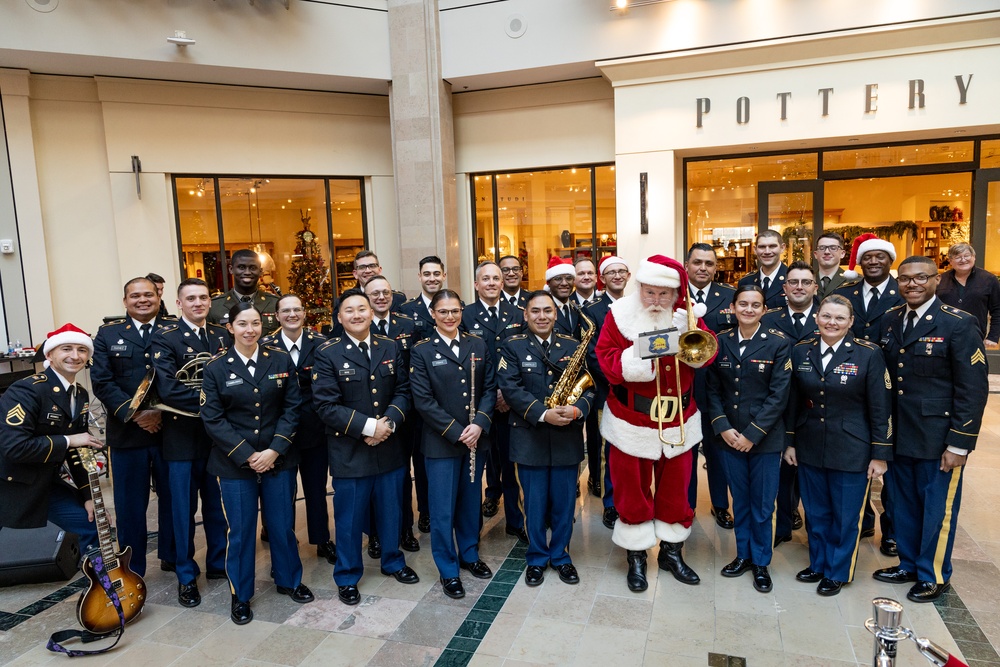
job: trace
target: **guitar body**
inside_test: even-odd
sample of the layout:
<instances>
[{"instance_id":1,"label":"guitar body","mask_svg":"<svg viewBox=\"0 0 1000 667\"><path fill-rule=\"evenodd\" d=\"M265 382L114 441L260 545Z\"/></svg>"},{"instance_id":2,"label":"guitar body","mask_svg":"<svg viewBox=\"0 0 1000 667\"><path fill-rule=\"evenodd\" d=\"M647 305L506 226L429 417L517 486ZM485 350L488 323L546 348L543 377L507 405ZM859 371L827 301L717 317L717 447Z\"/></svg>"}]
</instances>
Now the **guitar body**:
<instances>
[{"instance_id":1,"label":"guitar body","mask_svg":"<svg viewBox=\"0 0 1000 667\"><path fill-rule=\"evenodd\" d=\"M100 582L89 555L83 563L83 571L89 580L88 588L81 596L77 606L77 615L79 623L90 632L97 634L105 634L117 630L121 625L115 608ZM131 570L129 566L132 554L131 547L127 547L122 551L116 554L114 566L106 571L119 597L126 624L135 619L141 612L146 599L146 589L143 578Z\"/></svg>"}]
</instances>

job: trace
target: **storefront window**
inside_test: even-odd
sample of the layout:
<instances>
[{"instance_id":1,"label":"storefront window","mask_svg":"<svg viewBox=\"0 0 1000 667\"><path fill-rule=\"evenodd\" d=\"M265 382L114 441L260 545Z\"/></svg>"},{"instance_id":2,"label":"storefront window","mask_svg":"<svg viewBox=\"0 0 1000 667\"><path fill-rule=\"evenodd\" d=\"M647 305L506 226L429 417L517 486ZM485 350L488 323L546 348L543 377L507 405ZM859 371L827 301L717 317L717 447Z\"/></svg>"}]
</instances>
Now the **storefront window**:
<instances>
[{"instance_id":1,"label":"storefront window","mask_svg":"<svg viewBox=\"0 0 1000 667\"><path fill-rule=\"evenodd\" d=\"M987 271L1000 275L1000 181L992 181L987 184L986 209L986 232L985 257L983 264Z\"/></svg>"},{"instance_id":2,"label":"storefront window","mask_svg":"<svg viewBox=\"0 0 1000 667\"><path fill-rule=\"evenodd\" d=\"M974 157L974 141L963 141L928 144L916 144L828 151L823 152L823 170L849 170L881 168L971 162Z\"/></svg>"},{"instance_id":3,"label":"storefront window","mask_svg":"<svg viewBox=\"0 0 1000 667\"><path fill-rule=\"evenodd\" d=\"M1000 140L989 140L981 142L981 149L980 168L996 168L1000 167Z\"/></svg>"},{"instance_id":4,"label":"storefront window","mask_svg":"<svg viewBox=\"0 0 1000 667\"><path fill-rule=\"evenodd\" d=\"M614 165L594 167L569 167L556 170L475 175L472 182L477 262L489 259L496 260L505 255L516 255L524 266L523 283L526 288L538 288L543 284L546 265L552 256L579 259L584 257L593 258L614 253L617 246Z\"/></svg>"}]
</instances>

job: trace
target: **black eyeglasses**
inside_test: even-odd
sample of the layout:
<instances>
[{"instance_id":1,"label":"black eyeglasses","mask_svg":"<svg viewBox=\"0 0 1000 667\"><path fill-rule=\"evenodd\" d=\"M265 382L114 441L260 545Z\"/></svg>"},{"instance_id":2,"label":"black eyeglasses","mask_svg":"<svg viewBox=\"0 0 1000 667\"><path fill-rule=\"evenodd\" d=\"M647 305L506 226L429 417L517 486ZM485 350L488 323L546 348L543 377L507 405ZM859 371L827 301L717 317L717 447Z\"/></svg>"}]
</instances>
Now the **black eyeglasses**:
<instances>
[{"instance_id":1,"label":"black eyeglasses","mask_svg":"<svg viewBox=\"0 0 1000 667\"><path fill-rule=\"evenodd\" d=\"M374 264L357 265L356 270L364 272L365 271L370 271L378 269L380 265L377 263L372 263Z\"/></svg>"},{"instance_id":2,"label":"black eyeglasses","mask_svg":"<svg viewBox=\"0 0 1000 667\"><path fill-rule=\"evenodd\" d=\"M909 285L911 282L917 285L925 285L929 279L938 277L937 275L918 274L910 276L901 275L896 278L899 285Z\"/></svg>"},{"instance_id":3,"label":"black eyeglasses","mask_svg":"<svg viewBox=\"0 0 1000 667\"><path fill-rule=\"evenodd\" d=\"M523 269L519 266L514 267L502 267L500 270L502 274L509 274L520 273Z\"/></svg>"}]
</instances>

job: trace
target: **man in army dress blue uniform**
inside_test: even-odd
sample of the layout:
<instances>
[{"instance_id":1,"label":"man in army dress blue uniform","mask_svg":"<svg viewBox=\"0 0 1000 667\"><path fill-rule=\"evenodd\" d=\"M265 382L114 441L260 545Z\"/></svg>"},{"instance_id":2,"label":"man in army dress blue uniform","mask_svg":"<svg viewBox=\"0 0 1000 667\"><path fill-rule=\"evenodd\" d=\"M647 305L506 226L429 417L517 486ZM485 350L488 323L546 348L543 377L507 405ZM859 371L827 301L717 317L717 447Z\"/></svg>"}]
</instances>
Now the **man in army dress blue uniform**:
<instances>
[{"instance_id":1,"label":"man in army dress blue uniform","mask_svg":"<svg viewBox=\"0 0 1000 667\"><path fill-rule=\"evenodd\" d=\"M208 314L208 321L214 324L225 324L231 309L236 303L252 301L262 316L262 333L266 335L273 333L279 326L276 314L277 297L259 287L262 271L260 258L254 250L240 249L233 253L230 262L230 273L234 281L233 289L212 299L211 308Z\"/></svg>"}]
</instances>

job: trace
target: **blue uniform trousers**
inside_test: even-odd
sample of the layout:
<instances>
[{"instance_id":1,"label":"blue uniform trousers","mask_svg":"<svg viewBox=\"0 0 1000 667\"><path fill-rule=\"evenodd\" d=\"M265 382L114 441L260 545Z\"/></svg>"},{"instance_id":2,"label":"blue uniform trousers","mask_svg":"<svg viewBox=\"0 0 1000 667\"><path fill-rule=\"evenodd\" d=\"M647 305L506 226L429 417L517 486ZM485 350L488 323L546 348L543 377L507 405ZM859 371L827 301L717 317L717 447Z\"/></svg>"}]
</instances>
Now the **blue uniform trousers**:
<instances>
[{"instance_id":1,"label":"blue uniform trousers","mask_svg":"<svg viewBox=\"0 0 1000 667\"><path fill-rule=\"evenodd\" d=\"M172 510L172 521L176 550L174 558L178 583L189 584L194 583L200 571L194 559L195 514L198 506L199 494L201 498L203 525L206 541L206 567L208 571L221 572L225 569L226 521L223 513L218 483L207 472L207 458L197 460L167 461Z\"/></svg>"},{"instance_id":2,"label":"blue uniform trousers","mask_svg":"<svg viewBox=\"0 0 1000 667\"><path fill-rule=\"evenodd\" d=\"M240 601L249 602L254 595L255 579L255 558L257 531L258 502L268 523L269 548L275 584L292 590L301 583L302 565L297 551L291 495L296 482L293 469L261 474L259 479L240 479L218 478L225 518L228 526L225 559L225 570L230 583L231 591Z\"/></svg>"},{"instance_id":3,"label":"blue uniform trousers","mask_svg":"<svg viewBox=\"0 0 1000 667\"><path fill-rule=\"evenodd\" d=\"M889 465L890 482L900 501L893 506L897 541L901 569L916 573L919 580L941 584L949 581L952 573L951 559L961 502L964 465L946 473L939 470L940 459L926 460L897 455Z\"/></svg>"},{"instance_id":4,"label":"blue uniform trousers","mask_svg":"<svg viewBox=\"0 0 1000 667\"><path fill-rule=\"evenodd\" d=\"M110 449L110 468L113 484L118 543L121 548L128 546L132 548L131 569L141 576L145 576L147 565L147 511L150 494L150 479L154 480L158 498L158 558L172 563L177 555L174 541L171 508L172 507L167 468L159 446L133 448Z\"/></svg>"},{"instance_id":5,"label":"blue uniform trousers","mask_svg":"<svg viewBox=\"0 0 1000 667\"><path fill-rule=\"evenodd\" d=\"M588 466L591 471L591 475L597 474L602 483L602 501L605 508L614 506L613 493L613 485L611 479L610 469L608 465L610 444L604 439L600 432L600 423L603 413L604 402L602 400L588 415L586 423L586 431L588 458Z\"/></svg>"},{"instance_id":6,"label":"blue uniform trousers","mask_svg":"<svg viewBox=\"0 0 1000 667\"><path fill-rule=\"evenodd\" d=\"M799 463L799 481L803 504L808 519L807 526L811 569L822 574L827 578L846 583L852 581L855 569L864 504L870 484L866 472L845 472L816 467Z\"/></svg>"},{"instance_id":7,"label":"blue uniform trousers","mask_svg":"<svg viewBox=\"0 0 1000 667\"><path fill-rule=\"evenodd\" d=\"M572 534L578 466L574 465L566 466L535 466L516 464L517 475L523 492L525 527L530 541L526 554L527 565L544 567L550 564L554 567L571 563L568 548ZM546 516L551 524L551 540L547 536Z\"/></svg>"},{"instance_id":8,"label":"blue uniform trousers","mask_svg":"<svg viewBox=\"0 0 1000 667\"><path fill-rule=\"evenodd\" d=\"M442 578L459 577L459 562L474 562L479 560L478 546L482 495L482 476L486 457L483 452L477 454L475 480L470 482L470 457L467 449L462 457L440 458L424 457L429 488L428 501L430 514L432 555Z\"/></svg>"},{"instance_id":9,"label":"blue uniform trousers","mask_svg":"<svg viewBox=\"0 0 1000 667\"><path fill-rule=\"evenodd\" d=\"M405 467L375 475L356 478L344 478L334 477L332 481L335 494L334 513L337 548L337 560L333 575L337 586L356 585L362 576L364 569L362 557L362 533L369 528L369 519L375 523L377 534L382 536L381 568L391 574L405 567L405 560L399 548L399 537L401 525L403 480L405 475ZM369 506L374 502L374 511L370 513Z\"/></svg>"},{"instance_id":10,"label":"blue uniform trousers","mask_svg":"<svg viewBox=\"0 0 1000 667\"><path fill-rule=\"evenodd\" d=\"M298 469L302 487L305 506L308 540L310 544L317 545L327 542L330 538L329 515L327 502L328 470L328 451L325 445L299 450L300 458Z\"/></svg>"},{"instance_id":11,"label":"blue uniform trousers","mask_svg":"<svg viewBox=\"0 0 1000 667\"><path fill-rule=\"evenodd\" d=\"M490 449L486 467L487 485L486 496L495 500L499 500L501 492L504 500L504 510L506 526L519 530L524 527L524 519L520 506L520 491L515 470L515 464L509 459L510 431L509 421L506 413L496 412L492 434L494 440ZM500 469L499 479L495 481L499 486L494 486L490 479L492 467L494 475Z\"/></svg>"},{"instance_id":12,"label":"blue uniform trousers","mask_svg":"<svg viewBox=\"0 0 1000 667\"><path fill-rule=\"evenodd\" d=\"M776 510L775 533L780 536L790 536L792 532L792 516L794 511L798 509L800 503L799 474L798 467L789 464L782 460L780 465L779 482Z\"/></svg>"},{"instance_id":13,"label":"blue uniform trousers","mask_svg":"<svg viewBox=\"0 0 1000 667\"><path fill-rule=\"evenodd\" d=\"M893 506L892 485L889 475L882 476L882 489L880 495L883 508L883 512L879 516L879 521L882 537L882 539L895 537L895 533L892 518ZM871 500L871 491L869 491L865 506L865 512L862 529L873 529L875 525L875 521L876 511Z\"/></svg>"},{"instance_id":14,"label":"blue uniform trousers","mask_svg":"<svg viewBox=\"0 0 1000 667\"><path fill-rule=\"evenodd\" d=\"M726 445L719 452L733 499L732 509L737 549L737 557L751 560L757 566L768 566L771 561L773 545L773 518L778 487L781 452L755 454L740 452Z\"/></svg>"},{"instance_id":15,"label":"blue uniform trousers","mask_svg":"<svg viewBox=\"0 0 1000 667\"><path fill-rule=\"evenodd\" d=\"M402 507L403 511L402 526L411 530L414 523L413 504L414 487L416 491L417 510L421 513L428 513L428 482L424 456L420 450L420 440L422 428L422 419L415 411L404 427L410 432L405 435L411 447L412 475L408 465L404 472Z\"/></svg>"},{"instance_id":16,"label":"blue uniform trousers","mask_svg":"<svg viewBox=\"0 0 1000 667\"><path fill-rule=\"evenodd\" d=\"M714 436L710 423L706 427L703 421L703 431L705 435L700 447L692 447L692 472L688 495L690 508L695 509L697 504L698 486L699 448L703 452L705 460L710 500L713 507L729 509L729 491L724 464L721 458L721 451L727 447L718 436Z\"/></svg>"},{"instance_id":17,"label":"blue uniform trousers","mask_svg":"<svg viewBox=\"0 0 1000 667\"><path fill-rule=\"evenodd\" d=\"M68 532L75 533L79 537L81 553L85 555L88 550L99 546L96 524L88 520L86 509L80 502L76 492L62 484L58 483L52 486L48 515L48 520Z\"/></svg>"}]
</instances>

